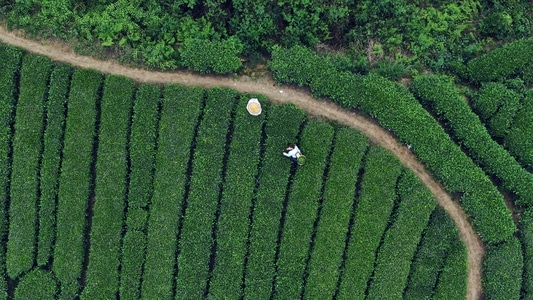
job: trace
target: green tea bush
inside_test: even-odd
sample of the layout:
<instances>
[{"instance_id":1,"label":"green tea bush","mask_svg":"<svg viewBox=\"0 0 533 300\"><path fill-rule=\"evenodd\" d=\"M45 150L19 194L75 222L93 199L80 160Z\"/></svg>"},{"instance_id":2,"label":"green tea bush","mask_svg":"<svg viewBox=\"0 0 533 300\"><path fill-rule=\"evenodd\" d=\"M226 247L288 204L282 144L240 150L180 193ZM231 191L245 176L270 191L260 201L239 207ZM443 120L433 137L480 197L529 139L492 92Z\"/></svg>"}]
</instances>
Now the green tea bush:
<instances>
[{"instance_id":1,"label":"green tea bush","mask_svg":"<svg viewBox=\"0 0 533 300\"><path fill-rule=\"evenodd\" d=\"M524 264L521 246L517 238L511 238L510 240L500 244L488 245L483 262L483 282L484 296L486 300L499 299L520 299L520 295L522 283L522 275Z\"/></svg>"},{"instance_id":2,"label":"green tea bush","mask_svg":"<svg viewBox=\"0 0 533 300\"><path fill-rule=\"evenodd\" d=\"M364 298L368 282L373 272L378 247L390 220L392 209L397 198L396 185L402 169L400 162L384 149L373 145L365 157L364 172L359 193L357 207L349 241L339 292L339 297L344 299L353 298Z\"/></svg>"},{"instance_id":3,"label":"green tea bush","mask_svg":"<svg viewBox=\"0 0 533 300\"><path fill-rule=\"evenodd\" d=\"M80 299L97 299L114 298L118 291L119 279L119 259L121 251L121 242L126 202L127 148L127 143L134 88L134 82L124 77L109 75L105 80L100 109L100 123L98 135L98 143L96 167L95 196L90 232L90 245L85 287Z\"/></svg>"},{"instance_id":4,"label":"green tea bush","mask_svg":"<svg viewBox=\"0 0 533 300\"><path fill-rule=\"evenodd\" d=\"M517 203L521 205L533 205L533 174L528 172L500 145L492 139L478 117L474 114L453 85L450 77L432 75L417 78L413 81L412 88L413 92L424 104L428 105L439 117L447 122L452 132L459 141L488 174L496 176L502 183L503 187L512 192L518 196Z\"/></svg>"},{"instance_id":5,"label":"green tea bush","mask_svg":"<svg viewBox=\"0 0 533 300\"><path fill-rule=\"evenodd\" d=\"M484 82L500 80L521 72L526 67L530 66L530 63L533 59L533 39L529 39L517 40L497 49L495 49L477 58L475 58L468 62L467 66L470 73L470 80L474 82Z\"/></svg>"},{"instance_id":6,"label":"green tea bush","mask_svg":"<svg viewBox=\"0 0 533 300\"><path fill-rule=\"evenodd\" d=\"M238 96L236 91L222 88L214 88L207 91L206 102L202 119L199 125L196 139L189 194L187 199L187 206L183 220L183 225L179 245L180 252L177 260L178 268L176 298L181 299L197 299L202 298L206 290L209 275L209 268L211 252L214 243L213 234L215 218L220 195L220 187L223 181L223 172L226 144L229 129L233 110Z\"/></svg>"},{"instance_id":7,"label":"green tea bush","mask_svg":"<svg viewBox=\"0 0 533 300\"><path fill-rule=\"evenodd\" d=\"M14 295L14 299L18 300L33 299L56 299L59 289L58 283L53 273L49 271L47 271L40 269L35 269L22 276L15 289Z\"/></svg>"},{"instance_id":8,"label":"green tea bush","mask_svg":"<svg viewBox=\"0 0 533 300\"><path fill-rule=\"evenodd\" d=\"M122 260L120 276L120 284L119 291L120 299L140 299L141 291L142 270L145 258L147 239L145 232L134 230L128 230L123 239L122 256Z\"/></svg>"},{"instance_id":9,"label":"green tea bush","mask_svg":"<svg viewBox=\"0 0 533 300\"><path fill-rule=\"evenodd\" d=\"M99 92L103 78L101 74L91 70L78 70L73 73L68 102L64 144L59 184L57 214L57 230L54 251L53 270L61 285L61 298L74 298L78 293L86 242L85 232L87 227L86 216L89 200L91 185L91 167L93 160L93 143L94 143L97 101L99 101Z\"/></svg>"},{"instance_id":10,"label":"green tea bush","mask_svg":"<svg viewBox=\"0 0 533 300\"><path fill-rule=\"evenodd\" d=\"M298 299L303 291L304 273L307 261L311 239L314 229L314 224L318 209L323 183L323 178L334 135L334 130L332 126L324 122L316 121L311 121L304 127L300 142L301 148L307 158L306 164L298 169L291 189L288 196L284 225L282 231L279 253L275 292L275 297L282 299Z\"/></svg>"},{"instance_id":11,"label":"green tea bush","mask_svg":"<svg viewBox=\"0 0 533 300\"><path fill-rule=\"evenodd\" d=\"M181 215L191 148L205 92L202 88L187 88L176 85L167 85L163 92L163 96L156 155L154 181L154 190L150 205L150 215L148 220L146 258L141 289L141 298L152 299L172 299L177 246L178 226Z\"/></svg>"},{"instance_id":12,"label":"green tea bush","mask_svg":"<svg viewBox=\"0 0 533 300\"><path fill-rule=\"evenodd\" d=\"M267 116L265 150L259 174L259 185L254 203L253 216L250 235L248 263L245 272L245 298L254 299L268 299L272 292L272 283L275 273L275 258L280 222L291 166L291 162L281 154L286 147L288 142L294 142L299 132L299 128L305 118L304 112L293 105L270 106Z\"/></svg>"},{"instance_id":13,"label":"green tea bush","mask_svg":"<svg viewBox=\"0 0 533 300\"><path fill-rule=\"evenodd\" d=\"M468 260L467 255L467 249L462 241L457 236L451 241L448 253L438 277L438 281L433 294L433 299L440 299L444 300L451 299L462 299L467 297Z\"/></svg>"},{"instance_id":14,"label":"green tea bush","mask_svg":"<svg viewBox=\"0 0 533 300\"><path fill-rule=\"evenodd\" d=\"M233 126L233 130L226 167L226 172L220 205L220 215L218 223L216 257L211 277L209 296L215 299L239 299L244 293L242 286L243 280L244 264L247 248L247 240L249 229L249 215L252 203L260 159L263 126L267 112L267 99L263 96L243 94L240 99L237 106ZM253 97L259 98L262 105L262 114L258 116L251 116L246 109L247 101Z\"/></svg>"},{"instance_id":15,"label":"green tea bush","mask_svg":"<svg viewBox=\"0 0 533 300\"><path fill-rule=\"evenodd\" d=\"M242 42L237 37L230 37L230 38L218 41L213 41L206 39L186 39L180 46L178 50L180 54L180 61L181 65L198 72L203 73L209 73L213 72L219 74L225 74L234 73L243 66L240 57L243 50Z\"/></svg>"},{"instance_id":16,"label":"green tea bush","mask_svg":"<svg viewBox=\"0 0 533 300\"><path fill-rule=\"evenodd\" d=\"M428 225L423 234L421 241L411 265L408 283L404 293L404 299L410 299L414 300L431 298L439 281L439 277L446 263L446 259L450 255L452 246L457 241L461 243L458 239L458 233L452 220L441 207L437 207L430 219ZM465 276L457 280L465 280Z\"/></svg>"},{"instance_id":17,"label":"green tea bush","mask_svg":"<svg viewBox=\"0 0 533 300\"><path fill-rule=\"evenodd\" d=\"M519 94L509 89L501 83L494 83L492 82L483 84L477 96L471 98L471 105L472 109L480 118L485 124L490 134L496 138L504 138L508 133L516 113L520 107L520 102L521 98Z\"/></svg>"},{"instance_id":18,"label":"green tea bush","mask_svg":"<svg viewBox=\"0 0 533 300\"><path fill-rule=\"evenodd\" d=\"M529 90L525 95L522 104L522 108L517 113L512 126L504 140L504 145L515 158L525 166L531 168L533 167L533 141L531 138L533 131L533 90Z\"/></svg>"},{"instance_id":19,"label":"green tea bush","mask_svg":"<svg viewBox=\"0 0 533 300\"><path fill-rule=\"evenodd\" d=\"M426 227L431 214L436 205L436 200L429 190L420 181L412 172L404 169L404 171L398 182L398 189L399 203L396 210L393 222L387 230L380 248L377 258L372 281L368 291L368 297L372 299L400 299L407 284L412 261L421 237L422 232Z\"/></svg>"},{"instance_id":20,"label":"green tea bush","mask_svg":"<svg viewBox=\"0 0 533 300\"><path fill-rule=\"evenodd\" d=\"M51 61L43 56L27 55L23 57L19 87L19 96L16 108L16 117L14 126L12 168L10 190L9 221L9 229L6 258L7 273L10 278L15 279L23 273L28 271L32 268L36 253L35 244L37 232L38 174L42 145L43 123L48 80L51 70Z\"/></svg>"},{"instance_id":21,"label":"green tea bush","mask_svg":"<svg viewBox=\"0 0 533 300\"><path fill-rule=\"evenodd\" d=\"M10 160L12 133L12 125L14 110L14 106L16 101L15 96L17 78L23 53L18 49L0 44L0 69L3 70L0 74L0 237L3 241L7 238L8 224L7 213L8 193L8 189L10 174ZM7 289L5 257L6 249L5 243L0 243L0 299L7 299Z\"/></svg>"},{"instance_id":22,"label":"green tea bush","mask_svg":"<svg viewBox=\"0 0 533 300\"><path fill-rule=\"evenodd\" d=\"M520 234L519 239L520 239L523 251L523 258L524 268L522 278L522 298L528 300L533 299L533 212L530 207L529 209L525 210L520 218L520 222L519 226L520 230Z\"/></svg>"},{"instance_id":23,"label":"green tea bush","mask_svg":"<svg viewBox=\"0 0 533 300\"><path fill-rule=\"evenodd\" d=\"M48 264L53 255L52 251L56 233L56 202L58 193L59 175L61 163L61 153L63 149L64 128L66 115L66 110L70 81L73 71L72 67L65 65L58 65L53 70L50 76L48 95L48 100L46 106L46 127L44 131L44 135L42 160L40 170L40 178L39 187L40 191L39 208L39 222L37 262L40 267Z\"/></svg>"},{"instance_id":24,"label":"green tea bush","mask_svg":"<svg viewBox=\"0 0 533 300\"><path fill-rule=\"evenodd\" d=\"M332 299L335 292L344 249L346 244L346 238L355 195L356 184L362 163L362 159L368 147L368 139L360 133L349 128L344 127L337 130L334 143L324 190L322 208L317 227L315 242L308 266L308 275L304 299Z\"/></svg>"}]
</instances>

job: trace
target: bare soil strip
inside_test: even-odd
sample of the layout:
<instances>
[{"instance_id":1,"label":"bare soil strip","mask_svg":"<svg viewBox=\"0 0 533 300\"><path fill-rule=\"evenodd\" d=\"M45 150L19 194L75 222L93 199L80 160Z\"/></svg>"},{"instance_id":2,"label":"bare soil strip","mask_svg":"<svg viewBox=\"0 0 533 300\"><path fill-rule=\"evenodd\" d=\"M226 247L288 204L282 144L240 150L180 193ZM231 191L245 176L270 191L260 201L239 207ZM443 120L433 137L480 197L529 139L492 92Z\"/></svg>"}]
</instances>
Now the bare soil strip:
<instances>
[{"instance_id":1,"label":"bare soil strip","mask_svg":"<svg viewBox=\"0 0 533 300\"><path fill-rule=\"evenodd\" d=\"M468 221L466 215L460 206L447 194L442 185L435 181L427 170L405 146L401 144L387 131L368 118L342 109L332 103L315 99L306 90L279 86L270 78L252 79L248 77L239 77L235 78L212 76L202 76L185 72L159 72L127 67L110 60L104 61L84 56L78 55L63 45L48 41L37 41L29 40L6 30L5 27L0 27L0 41L18 47L35 54L46 56L55 61L66 63L78 67L98 70L103 73L125 76L139 82L160 84L175 83L190 86L201 86L207 88L218 86L231 88L243 93L258 93L266 96L275 103L293 103L312 115L325 117L353 128L363 133L373 142L385 148L401 160L403 165L413 171L435 196L439 205L443 207L455 222L461 237L468 250L468 276L467 295L466 299L473 300L481 299L482 293L481 277L482 259L485 252L482 242Z\"/></svg>"}]
</instances>

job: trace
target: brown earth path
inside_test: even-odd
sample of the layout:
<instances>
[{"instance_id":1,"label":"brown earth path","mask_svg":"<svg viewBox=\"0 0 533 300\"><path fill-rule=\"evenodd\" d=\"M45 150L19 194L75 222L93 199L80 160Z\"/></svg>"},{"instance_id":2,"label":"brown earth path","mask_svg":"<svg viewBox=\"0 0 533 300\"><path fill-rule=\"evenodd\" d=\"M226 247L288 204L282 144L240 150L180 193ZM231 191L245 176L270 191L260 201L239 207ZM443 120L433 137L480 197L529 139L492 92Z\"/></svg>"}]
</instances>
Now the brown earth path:
<instances>
[{"instance_id":1,"label":"brown earth path","mask_svg":"<svg viewBox=\"0 0 533 300\"><path fill-rule=\"evenodd\" d=\"M19 47L33 53L46 56L55 61L63 62L77 67L94 69L104 73L125 76L139 82L164 84L169 83L177 83L189 86L200 86L208 88L218 86L231 88L244 93L258 93L266 96L275 103L293 103L312 115L325 117L353 128L363 133L373 142L385 148L401 160L403 165L413 171L435 196L440 206L444 208L455 222L461 237L467 248L468 268L468 279L466 300L480 300L482 295L481 274L482 259L485 252L482 242L468 221L466 215L460 206L447 194L442 185L435 181L427 170L405 146L401 144L386 130L382 128L372 120L352 112L344 110L330 102L315 99L306 90L277 85L270 77L254 79L245 76L236 78L213 76L202 76L185 72L159 72L127 67L110 60L104 61L76 54L65 45L46 40L42 41L29 40L0 26L0 41L4 43Z\"/></svg>"}]
</instances>

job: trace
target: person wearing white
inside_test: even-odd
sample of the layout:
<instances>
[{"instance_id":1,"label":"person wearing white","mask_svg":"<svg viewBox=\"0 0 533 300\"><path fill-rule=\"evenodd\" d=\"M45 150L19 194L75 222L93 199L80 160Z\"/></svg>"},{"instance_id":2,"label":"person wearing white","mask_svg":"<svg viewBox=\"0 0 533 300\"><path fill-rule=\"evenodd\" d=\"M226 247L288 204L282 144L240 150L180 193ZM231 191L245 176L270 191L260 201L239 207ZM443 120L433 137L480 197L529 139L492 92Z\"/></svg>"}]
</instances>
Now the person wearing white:
<instances>
[{"instance_id":1,"label":"person wearing white","mask_svg":"<svg viewBox=\"0 0 533 300\"><path fill-rule=\"evenodd\" d=\"M288 146L287 147L283 153L283 155L290 158L293 163L298 163L298 157L302 155L300 150L296 145L292 144L288 144Z\"/></svg>"}]
</instances>

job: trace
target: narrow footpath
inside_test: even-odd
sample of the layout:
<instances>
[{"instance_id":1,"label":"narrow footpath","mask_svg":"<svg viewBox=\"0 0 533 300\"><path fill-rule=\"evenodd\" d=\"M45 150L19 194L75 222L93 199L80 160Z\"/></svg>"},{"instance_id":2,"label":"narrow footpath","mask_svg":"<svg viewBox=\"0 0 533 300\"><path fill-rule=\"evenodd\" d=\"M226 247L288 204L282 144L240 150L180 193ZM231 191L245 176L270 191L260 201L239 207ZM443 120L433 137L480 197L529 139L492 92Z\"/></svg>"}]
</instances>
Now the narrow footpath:
<instances>
[{"instance_id":1,"label":"narrow footpath","mask_svg":"<svg viewBox=\"0 0 533 300\"><path fill-rule=\"evenodd\" d=\"M29 40L0 26L0 42L22 48L27 51L36 54L46 56L55 61L66 63L81 68L93 69L103 73L124 76L143 83L155 83L159 84L176 83L188 86L201 86L207 88L218 86L231 88L243 93L257 93L265 95L272 103L292 103L300 107L311 115L322 117L333 120L362 132L373 142L385 148L398 158L404 166L412 170L429 189L437 199L439 205L444 208L454 221L460 233L460 237L467 247L468 269L467 300L481 300L482 289L481 278L482 261L485 251L481 240L468 221L466 215L460 206L447 194L442 185L437 182L406 146L401 144L386 130L382 128L373 120L349 111L345 110L330 102L314 99L307 90L277 85L272 78L266 77L259 78L241 77L235 78L216 76L202 76L186 72L157 72L123 66L113 61L103 61L90 57L78 55L66 46L55 42Z\"/></svg>"}]
</instances>

